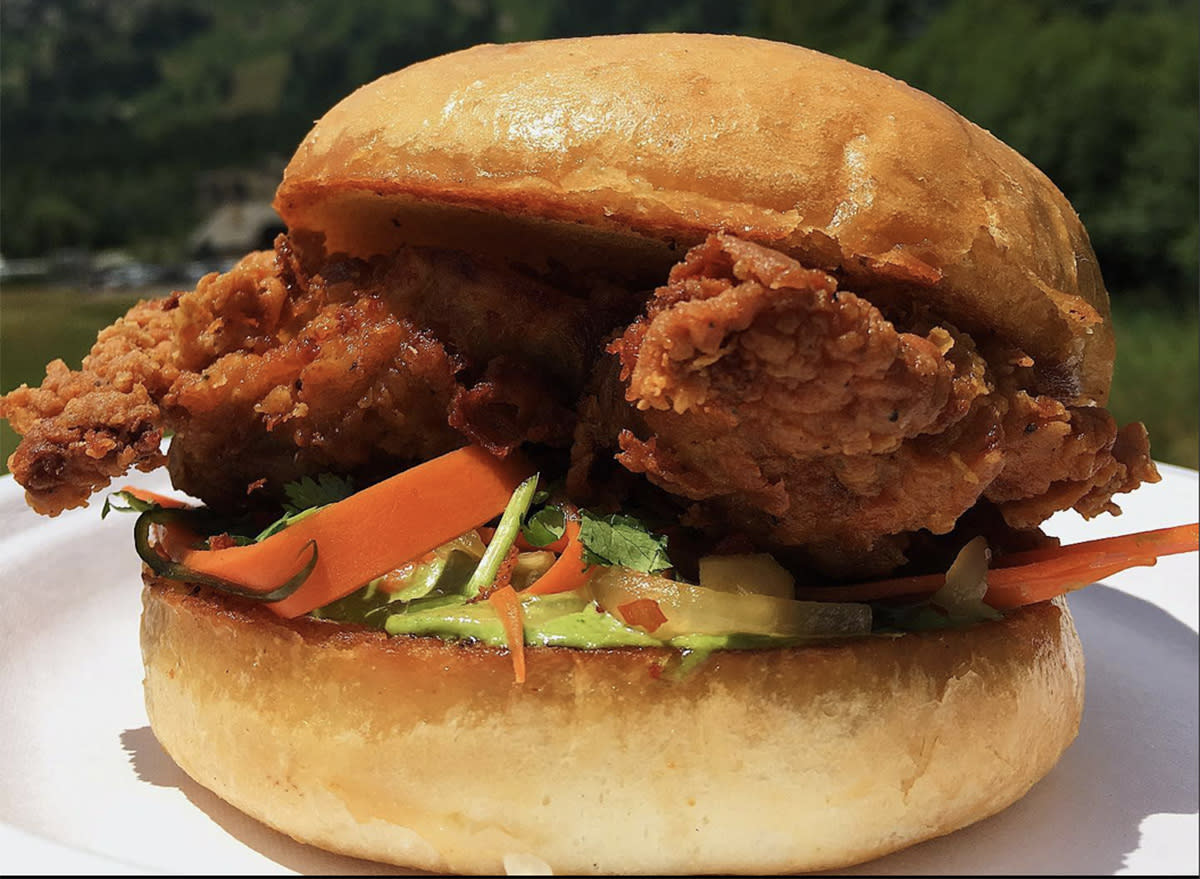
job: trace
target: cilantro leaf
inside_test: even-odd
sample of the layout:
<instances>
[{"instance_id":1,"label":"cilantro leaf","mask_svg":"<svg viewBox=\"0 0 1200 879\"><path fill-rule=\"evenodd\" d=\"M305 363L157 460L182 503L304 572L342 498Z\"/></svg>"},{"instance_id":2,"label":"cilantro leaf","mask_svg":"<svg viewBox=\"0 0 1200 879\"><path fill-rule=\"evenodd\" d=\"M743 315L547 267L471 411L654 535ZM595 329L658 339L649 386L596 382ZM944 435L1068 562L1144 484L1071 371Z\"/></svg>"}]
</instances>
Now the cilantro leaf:
<instances>
[{"instance_id":1,"label":"cilantro leaf","mask_svg":"<svg viewBox=\"0 0 1200 879\"><path fill-rule=\"evenodd\" d=\"M601 517L584 510L581 515L580 540L584 547L583 559L587 564L609 566L620 566L648 573L657 573L673 566L666 553L667 540L665 536L652 534L641 521L631 516L616 514Z\"/></svg>"},{"instance_id":2,"label":"cilantro leaf","mask_svg":"<svg viewBox=\"0 0 1200 879\"><path fill-rule=\"evenodd\" d=\"M327 473L322 473L316 480L306 475L299 480L285 484L284 489L291 503L284 504L285 514L265 528L254 538L254 542L259 542L279 532L324 506L344 499L352 494L354 490L352 480Z\"/></svg>"},{"instance_id":3,"label":"cilantro leaf","mask_svg":"<svg viewBox=\"0 0 1200 879\"><path fill-rule=\"evenodd\" d=\"M561 538L565 531L566 519L561 509L556 507L544 507L530 516L522 527L521 532L527 542L538 547L545 547Z\"/></svg>"},{"instance_id":4,"label":"cilantro leaf","mask_svg":"<svg viewBox=\"0 0 1200 879\"><path fill-rule=\"evenodd\" d=\"M321 473L316 480L306 475L299 480L285 484L284 490L290 502L284 507L289 513L296 514L312 508L334 503L350 496L354 491L352 481L329 473Z\"/></svg>"}]
</instances>

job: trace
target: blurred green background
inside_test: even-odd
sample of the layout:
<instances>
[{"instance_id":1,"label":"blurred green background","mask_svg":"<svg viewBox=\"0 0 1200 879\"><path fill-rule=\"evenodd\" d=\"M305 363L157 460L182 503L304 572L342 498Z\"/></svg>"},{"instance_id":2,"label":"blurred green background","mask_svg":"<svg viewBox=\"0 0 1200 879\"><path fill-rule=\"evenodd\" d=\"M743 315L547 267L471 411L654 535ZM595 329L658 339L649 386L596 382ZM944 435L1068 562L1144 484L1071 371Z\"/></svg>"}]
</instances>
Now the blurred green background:
<instances>
[{"instance_id":1,"label":"blurred green background","mask_svg":"<svg viewBox=\"0 0 1200 879\"><path fill-rule=\"evenodd\" d=\"M1065 191L1089 229L1114 305L1119 351L1112 408L1119 421L1145 420L1157 459L1197 468L1200 455L1200 326L1197 319L1198 172L1200 30L1194 0L906 0L758 0L754 2L607 0L469 0L409 2L190 0L0 0L0 391L40 381L46 361L58 355L75 367L99 329L138 298L190 285L201 274L270 239L279 225L266 207L283 163L317 116L356 86L414 61L473 44L587 34L674 30L743 33L803 44L883 70L937 96L1029 157ZM0 455L11 453L16 436L3 424Z\"/></svg>"}]
</instances>

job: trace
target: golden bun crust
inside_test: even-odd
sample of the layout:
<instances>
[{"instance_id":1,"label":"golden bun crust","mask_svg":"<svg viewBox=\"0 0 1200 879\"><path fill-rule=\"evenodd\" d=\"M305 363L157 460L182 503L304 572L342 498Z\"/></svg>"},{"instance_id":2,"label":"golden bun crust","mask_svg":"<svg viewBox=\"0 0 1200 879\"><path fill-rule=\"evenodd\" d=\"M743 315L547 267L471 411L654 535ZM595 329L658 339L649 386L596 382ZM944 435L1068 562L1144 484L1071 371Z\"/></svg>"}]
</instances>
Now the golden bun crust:
<instances>
[{"instance_id":1,"label":"golden bun crust","mask_svg":"<svg viewBox=\"0 0 1200 879\"><path fill-rule=\"evenodd\" d=\"M1082 710L1083 672L1079 642L1065 604L1034 605L972 630L864 639L835 646L716 653L687 676L658 673L671 651L530 649L526 684L517 685L505 650L427 638L396 638L307 619L283 622L267 611L147 577L142 628L146 701L152 726L163 747L191 777L240 809L295 838L333 851L410 867L458 873L528 872L548 866L558 873L759 873L830 869L871 859L991 815L1015 801L1051 769L1076 734Z\"/></svg>"},{"instance_id":2,"label":"golden bun crust","mask_svg":"<svg viewBox=\"0 0 1200 879\"><path fill-rule=\"evenodd\" d=\"M522 262L620 267L632 277L649 278L717 228L784 250L809 265L840 271L861 293L886 284L927 301L968 330L991 329L1025 347L1074 401L1105 401L1114 357L1108 299L1085 229L1063 194L1027 160L938 100L880 73L795 46L736 36L647 34L480 46L413 65L367 85L340 102L318 122L289 162L275 205L290 228L325 232L331 249L362 255L387 251L402 243L437 244L491 251Z\"/></svg>"}]
</instances>

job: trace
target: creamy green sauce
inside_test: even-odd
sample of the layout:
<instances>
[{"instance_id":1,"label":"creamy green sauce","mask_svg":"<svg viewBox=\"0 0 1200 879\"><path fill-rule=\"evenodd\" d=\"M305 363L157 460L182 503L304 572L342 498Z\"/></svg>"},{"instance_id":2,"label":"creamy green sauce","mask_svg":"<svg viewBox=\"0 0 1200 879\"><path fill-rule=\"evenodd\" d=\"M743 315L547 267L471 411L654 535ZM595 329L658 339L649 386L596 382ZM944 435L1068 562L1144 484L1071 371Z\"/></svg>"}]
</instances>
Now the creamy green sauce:
<instances>
[{"instance_id":1,"label":"creamy green sauce","mask_svg":"<svg viewBox=\"0 0 1200 879\"><path fill-rule=\"evenodd\" d=\"M551 646L581 649L600 649L626 647L670 647L701 658L716 650L776 647L793 643L793 639L743 635L711 635L695 634L660 640L642 630L628 626L578 592L543 596L523 596L524 639L527 646ZM462 595L441 595L404 602L387 602L387 596L368 588L316 612L315 616L332 620L361 622L384 630L391 635L433 636L448 640L469 640L499 647L508 645L503 625L491 604L485 601L470 601Z\"/></svg>"},{"instance_id":2,"label":"creamy green sauce","mask_svg":"<svg viewBox=\"0 0 1200 879\"><path fill-rule=\"evenodd\" d=\"M778 648L803 643L801 638L743 634L690 634L667 639L657 638L643 630L626 625L580 592L540 596L521 596L525 645L593 649L633 647L668 647L680 651L688 668L696 666L715 651ZM385 631L390 635L432 636L448 640L467 640L498 647L508 646L504 626L492 605L488 601L472 600L460 594L433 594L406 602L370 585L342 599L313 612L312 616L335 621L362 623ZM954 622L921 602L910 606L877 610L874 635L886 636L951 627Z\"/></svg>"},{"instance_id":3,"label":"creamy green sauce","mask_svg":"<svg viewBox=\"0 0 1200 879\"><path fill-rule=\"evenodd\" d=\"M522 597L525 643L530 646L555 646L588 649L665 646L705 651L730 647L738 640L736 636L692 636L667 640L658 639L643 631L626 625L612 615L600 610L596 604L574 593L545 596ZM390 635L430 635L448 639L468 639L495 646L506 646L504 626L490 603L483 601L470 603L460 595L426 601L411 602L386 616L383 627Z\"/></svg>"}]
</instances>

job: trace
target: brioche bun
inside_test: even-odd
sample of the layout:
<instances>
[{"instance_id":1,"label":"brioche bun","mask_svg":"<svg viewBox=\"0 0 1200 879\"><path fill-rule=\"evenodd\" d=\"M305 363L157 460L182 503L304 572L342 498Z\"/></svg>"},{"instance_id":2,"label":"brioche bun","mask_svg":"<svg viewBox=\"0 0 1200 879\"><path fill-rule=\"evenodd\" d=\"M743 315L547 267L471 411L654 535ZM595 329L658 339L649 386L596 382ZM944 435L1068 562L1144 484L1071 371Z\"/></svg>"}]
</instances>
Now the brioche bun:
<instances>
[{"instance_id":1,"label":"brioche bun","mask_svg":"<svg viewBox=\"0 0 1200 879\"><path fill-rule=\"evenodd\" d=\"M603 267L653 285L683 251L717 229L782 250L810 266L838 272L857 293L884 287L927 302L965 330L994 332L1027 350L1068 403L1105 403L1114 355L1108 299L1086 232L1064 195L1026 159L934 98L880 73L800 47L737 36L648 34L481 46L419 63L364 86L334 107L313 128L286 169L274 206L291 229L322 232L331 250L362 256L389 251L403 242L474 250L524 263Z\"/></svg>"},{"instance_id":2,"label":"brioche bun","mask_svg":"<svg viewBox=\"0 0 1200 879\"><path fill-rule=\"evenodd\" d=\"M825 870L858 863L965 826L1009 806L1049 771L1078 732L1083 696L1083 659L1070 615L1062 602L1035 605L971 628L782 649L716 652L684 674L673 650L529 648L527 681L518 686L507 651L473 643L385 634L311 619L281 620L266 609L146 577L142 631L147 709L158 741L188 774L236 807L305 843L407 867L453 872L756 873ZM361 88L319 120L286 169L275 205L291 231L322 234L328 252L367 257L412 244L456 249L530 268L608 273L633 291L659 285L683 251L717 230L777 248L868 296L915 299L965 331L996 335L1024 349L1063 402L1104 402L1114 358L1107 297L1084 229L1063 195L1025 159L939 102L881 74L797 47L738 37L665 34L478 47L418 64Z\"/></svg>"},{"instance_id":3,"label":"brioche bun","mask_svg":"<svg viewBox=\"0 0 1200 879\"><path fill-rule=\"evenodd\" d=\"M718 652L687 674L671 674L672 650L529 648L527 681L517 685L505 650L422 637L400 637L304 618L285 622L265 609L147 576L141 637L147 708L154 731L166 751L192 778L238 808L302 842L340 853L416 868L461 873L529 872L548 867L559 873L758 873L828 869L858 863L965 826L1009 806L1050 770L1078 731L1083 697L1082 655L1070 614L1062 602L1037 604L973 628L776 650Z\"/></svg>"}]
</instances>

